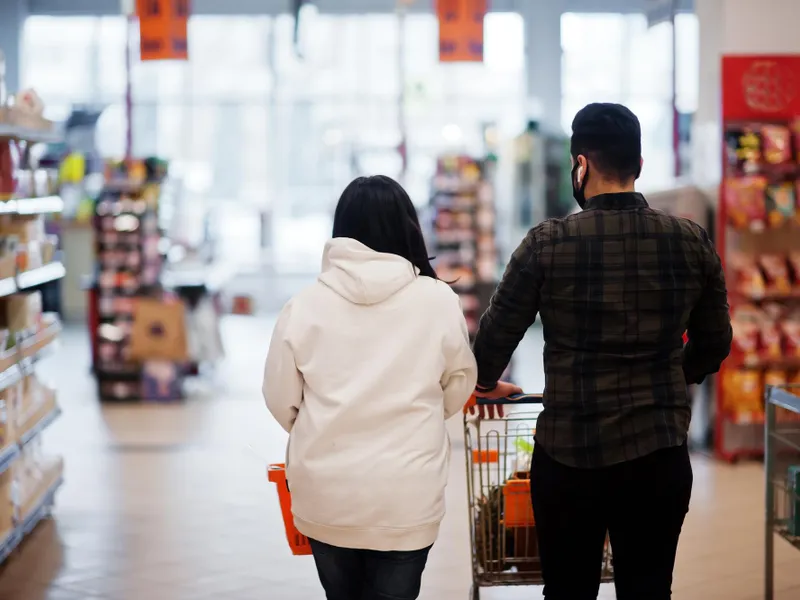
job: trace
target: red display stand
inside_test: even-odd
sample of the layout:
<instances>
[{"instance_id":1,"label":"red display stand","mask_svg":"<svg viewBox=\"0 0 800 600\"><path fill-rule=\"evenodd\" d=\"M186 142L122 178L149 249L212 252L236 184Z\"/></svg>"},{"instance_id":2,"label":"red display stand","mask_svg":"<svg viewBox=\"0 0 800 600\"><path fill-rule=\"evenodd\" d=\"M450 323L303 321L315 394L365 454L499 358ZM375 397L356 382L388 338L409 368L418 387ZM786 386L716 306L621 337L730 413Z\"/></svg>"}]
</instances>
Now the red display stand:
<instances>
[{"instance_id":1,"label":"red display stand","mask_svg":"<svg viewBox=\"0 0 800 600\"><path fill-rule=\"evenodd\" d=\"M800 55L756 56L723 56L722 69L723 180L721 184L716 236L718 250L726 272L734 331L734 340L731 356L725 361L718 377L715 425L715 452L718 457L729 462L763 455L763 386L800 380L800 264L793 260L800 257Z\"/></svg>"}]
</instances>

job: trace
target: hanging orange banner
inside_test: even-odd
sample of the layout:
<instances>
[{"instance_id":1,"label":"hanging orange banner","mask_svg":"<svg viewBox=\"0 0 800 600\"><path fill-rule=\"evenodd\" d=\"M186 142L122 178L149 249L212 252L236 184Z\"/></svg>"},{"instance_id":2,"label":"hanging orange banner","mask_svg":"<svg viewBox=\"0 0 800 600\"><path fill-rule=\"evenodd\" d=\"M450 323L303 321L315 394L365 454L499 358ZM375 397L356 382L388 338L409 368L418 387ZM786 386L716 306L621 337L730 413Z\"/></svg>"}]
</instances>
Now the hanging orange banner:
<instances>
[{"instance_id":1,"label":"hanging orange banner","mask_svg":"<svg viewBox=\"0 0 800 600\"><path fill-rule=\"evenodd\" d=\"M188 20L190 13L190 0L136 0L136 13L139 18L140 36L140 56L142 61L169 60L188 60Z\"/></svg>"},{"instance_id":2,"label":"hanging orange banner","mask_svg":"<svg viewBox=\"0 0 800 600\"><path fill-rule=\"evenodd\" d=\"M483 62L484 25L484 18L487 12L487 0L437 0L437 14L439 22L439 62Z\"/></svg>"}]
</instances>

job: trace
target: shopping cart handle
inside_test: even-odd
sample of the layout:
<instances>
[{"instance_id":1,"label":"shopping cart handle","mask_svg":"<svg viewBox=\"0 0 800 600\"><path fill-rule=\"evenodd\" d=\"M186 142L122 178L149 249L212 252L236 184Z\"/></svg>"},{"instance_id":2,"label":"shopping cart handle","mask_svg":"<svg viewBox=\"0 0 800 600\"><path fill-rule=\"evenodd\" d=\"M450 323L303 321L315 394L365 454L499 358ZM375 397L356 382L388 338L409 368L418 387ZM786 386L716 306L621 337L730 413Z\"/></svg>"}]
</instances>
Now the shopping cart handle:
<instances>
[{"instance_id":1,"label":"shopping cart handle","mask_svg":"<svg viewBox=\"0 0 800 600\"><path fill-rule=\"evenodd\" d=\"M476 398L476 405L496 405L519 404L541 404L543 400L543 395L541 394L517 394L505 398L495 399L491 399L479 397Z\"/></svg>"}]
</instances>

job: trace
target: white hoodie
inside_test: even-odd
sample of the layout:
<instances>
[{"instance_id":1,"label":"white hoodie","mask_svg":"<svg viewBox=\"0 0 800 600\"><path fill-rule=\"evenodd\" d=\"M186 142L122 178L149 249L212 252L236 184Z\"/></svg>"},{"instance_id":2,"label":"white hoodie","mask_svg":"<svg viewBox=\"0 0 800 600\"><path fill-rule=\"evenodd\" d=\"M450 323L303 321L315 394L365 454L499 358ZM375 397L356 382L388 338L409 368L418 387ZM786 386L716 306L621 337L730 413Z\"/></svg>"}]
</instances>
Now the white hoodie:
<instances>
[{"instance_id":1,"label":"white hoodie","mask_svg":"<svg viewBox=\"0 0 800 600\"><path fill-rule=\"evenodd\" d=\"M460 411L475 387L477 371L458 297L446 284L418 274L409 261L392 254L379 253L350 238L335 238L326 245L319 281L290 300L279 316L267 358L263 391L269 410L290 436L287 452L287 469L296 528L307 537L338 547L384 551L408 551L433 545L445 512L444 493L447 481L450 445L444 420Z\"/></svg>"}]
</instances>

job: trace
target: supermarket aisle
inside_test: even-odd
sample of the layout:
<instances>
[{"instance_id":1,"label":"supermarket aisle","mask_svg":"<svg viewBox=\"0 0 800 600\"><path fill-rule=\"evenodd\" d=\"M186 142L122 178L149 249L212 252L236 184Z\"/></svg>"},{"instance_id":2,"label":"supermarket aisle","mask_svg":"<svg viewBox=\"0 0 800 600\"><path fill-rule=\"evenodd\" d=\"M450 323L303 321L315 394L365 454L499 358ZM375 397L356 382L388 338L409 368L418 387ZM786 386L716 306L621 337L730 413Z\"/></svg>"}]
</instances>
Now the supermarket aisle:
<instances>
[{"instance_id":1,"label":"supermarket aisle","mask_svg":"<svg viewBox=\"0 0 800 600\"><path fill-rule=\"evenodd\" d=\"M64 415L48 434L48 443L65 451L67 483L58 497L55 520L42 526L0 574L0 597L4 600L262 600L314 600L322 598L310 559L290 557L283 538L276 496L264 477L264 460L283 456L284 436L268 417L259 395L262 364L271 327L269 320L230 318L225 325L230 356L213 385L206 385L194 400L180 406L98 407L85 365L86 349L82 331L67 331L64 349L46 366L63 391ZM727 467L697 456L695 493L678 562L674 597L679 600L755 600L761 596L762 476L758 465ZM454 453L447 519L428 566L423 600L466 600L469 584L468 539L463 461ZM800 598L800 554L778 544L780 599ZM535 333L527 342L518 365L531 364L525 387L541 387L537 355L542 341ZM539 598L536 590L488 590L483 597L492 600ZM613 590L604 590L602 598L614 598ZM454 450L461 449L461 440L454 436Z\"/></svg>"}]
</instances>

